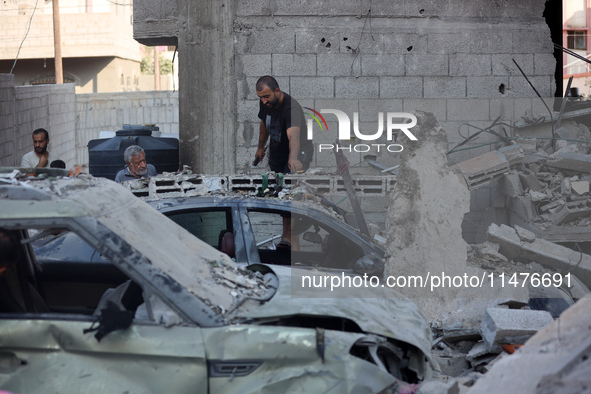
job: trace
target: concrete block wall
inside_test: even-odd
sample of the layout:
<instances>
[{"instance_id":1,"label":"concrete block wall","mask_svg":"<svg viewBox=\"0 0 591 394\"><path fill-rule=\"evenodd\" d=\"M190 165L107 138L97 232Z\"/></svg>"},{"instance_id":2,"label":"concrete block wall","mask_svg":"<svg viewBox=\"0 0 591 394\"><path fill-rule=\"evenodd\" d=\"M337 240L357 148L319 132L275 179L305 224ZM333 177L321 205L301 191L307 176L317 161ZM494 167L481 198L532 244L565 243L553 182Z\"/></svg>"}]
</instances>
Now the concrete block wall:
<instances>
[{"instance_id":1,"label":"concrete block wall","mask_svg":"<svg viewBox=\"0 0 591 394\"><path fill-rule=\"evenodd\" d=\"M10 74L0 74L0 166L12 166L17 161L18 155L16 151L16 143L15 138L16 130L14 126L15 114L14 107L15 103L14 98L14 75Z\"/></svg>"},{"instance_id":2,"label":"concrete block wall","mask_svg":"<svg viewBox=\"0 0 591 394\"><path fill-rule=\"evenodd\" d=\"M234 23L235 44L235 73L237 86L236 167L238 171L249 169L258 139L257 98L254 85L259 76L269 74L276 77L282 89L298 99L302 105L314 108L335 108L335 101L347 108L350 118L353 111L360 112L360 129L372 134L377 129L376 110L412 112L419 110L434 112L443 128L447 131L450 148L462 141L464 136L478 131L464 122L480 128L489 126L498 116L509 123L533 110L535 94L513 61L517 62L543 97L552 97L555 91L554 72L556 65L549 28L543 18L544 2L535 1L495 3L434 0L423 2L362 1L358 2L324 1L320 4L299 3L290 1L240 0L237 5ZM480 148L450 155L450 161L457 162L495 148L485 146ZM317 155L313 166L334 167L334 158ZM379 162L388 165L397 161L393 154L377 154ZM497 139L483 134L478 140L465 145L475 147ZM352 164L363 163L364 153L346 154Z\"/></svg>"},{"instance_id":3,"label":"concrete block wall","mask_svg":"<svg viewBox=\"0 0 591 394\"><path fill-rule=\"evenodd\" d=\"M168 133L179 134L178 92L164 91L151 91L147 92L98 93L76 95L76 127L77 131L76 140L76 147L78 162L82 164L88 164L88 141L99 138L101 131L116 131L121 129L124 124L154 124L160 128L161 133Z\"/></svg>"},{"instance_id":4,"label":"concrete block wall","mask_svg":"<svg viewBox=\"0 0 591 394\"><path fill-rule=\"evenodd\" d=\"M123 124L156 124L162 133L179 134L178 92L164 91L85 94L75 95L74 84L22 86L14 86L14 75L0 73L0 166L19 166L23 155L32 150L32 131L38 128L46 128L50 136L49 150L65 161L68 169L77 164L88 165L88 140L99 138L100 131L116 131L122 128Z\"/></svg>"},{"instance_id":5,"label":"concrete block wall","mask_svg":"<svg viewBox=\"0 0 591 394\"><path fill-rule=\"evenodd\" d=\"M14 86L14 119L16 154L9 165L19 165L23 155L33 149L32 138L32 131L38 128L45 128L49 133L50 139L48 150L57 155L65 162L68 168L76 162L75 139L76 132L75 127L75 101L74 84L56 85Z\"/></svg>"}]
</instances>

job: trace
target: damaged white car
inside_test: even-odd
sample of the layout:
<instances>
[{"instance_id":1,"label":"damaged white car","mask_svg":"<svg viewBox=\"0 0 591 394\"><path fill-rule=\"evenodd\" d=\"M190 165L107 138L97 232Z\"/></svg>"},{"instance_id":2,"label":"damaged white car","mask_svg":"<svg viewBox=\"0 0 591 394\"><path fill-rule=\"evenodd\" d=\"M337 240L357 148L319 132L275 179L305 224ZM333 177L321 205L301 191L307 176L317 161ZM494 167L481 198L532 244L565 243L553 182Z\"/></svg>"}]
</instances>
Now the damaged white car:
<instances>
[{"instance_id":1,"label":"damaged white car","mask_svg":"<svg viewBox=\"0 0 591 394\"><path fill-rule=\"evenodd\" d=\"M123 188L109 180L84 176L73 178L20 178L13 175L0 183L0 290L0 389L21 393L71 393L318 392L392 392L432 377L437 369L430 357L430 329L413 303L394 293L384 298L295 298L291 296L293 268L256 264L245 268L234 265L228 256L206 244ZM112 263L70 264L67 259L40 270L30 245L40 238L67 230L75 233Z\"/></svg>"}]
</instances>

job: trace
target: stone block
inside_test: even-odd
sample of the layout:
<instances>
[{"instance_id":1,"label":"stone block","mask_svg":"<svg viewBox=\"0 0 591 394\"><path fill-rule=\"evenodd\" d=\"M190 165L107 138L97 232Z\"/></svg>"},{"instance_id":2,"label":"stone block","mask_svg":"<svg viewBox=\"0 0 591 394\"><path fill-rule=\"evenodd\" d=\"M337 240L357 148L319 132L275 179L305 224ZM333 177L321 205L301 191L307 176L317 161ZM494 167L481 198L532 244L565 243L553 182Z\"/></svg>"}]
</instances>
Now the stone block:
<instances>
[{"instance_id":1,"label":"stone block","mask_svg":"<svg viewBox=\"0 0 591 394\"><path fill-rule=\"evenodd\" d=\"M470 53L479 53L483 54L487 53L494 54L505 53L509 52L508 49L512 47L513 37L506 31L493 30L484 28L472 32L470 46Z\"/></svg>"},{"instance_id":2,"label":"stone block","mask_svg":"<svg viewBox=\"0 0 591 394\"><path fill-rule=\"evenodd\" d=\"M295 36L295 52L299 54L328 54L333 53L338 54L340 45L340 34L337 30L325 29L320 30L314 29L308 29L304 30L297 30Z\"/></svg>"},{"instance_id":3,"label":"stone block","mask_svg":"<svg viewBox=\"0 0 591 394\"><path fill-rule=\"evenodd\" d=\"M508 86L508 76L483 76L481 77L467 77L466 84L467 82L467 97L472 98L500 98L505 97L506 90Z\"/></svg>"},{"instance_id":4,"label":"stone block","mask_svg":"<svg viewBox=\"0 0 591 394\"><path fill-rule=\"evenodd\" d=\"M292 77L290 81L291 91L291 95L299 99L302 98L330 98L334 97L334 83L333 78L329 77Z\"/></svg>"},{"instance_id":5,"label":"stone block","mask_svg":"<svg viewBox=\"0 0 591 394\"><path fill-rule=\"evenodd\" d=\"M316 76L316 56L309 54L272 54L272 74L279 76Z\"/></svg>"},{"instance_id":6,"label":"stone block","mask_svg":"<svg viewBox=\"0 0 591 394\"><path fill-rule=\"evenodd\" d=\"M287 30L279 34L275 34L272 29L262 29L260 30L251 30L251 35L248 39L248 43L249 53L256 54L290 54L296 52L295 43L295 34Z\"/></svg>"},{"instance_id":7,"label":"stone block","mask_svg":"<svg viewBox=\"0 0 591 394\"><path fill-rule=\"evenodd\" d=\"M492 54L492 75L506 76L510 75L523 76L513 61L514 60L517 62L523 71L528 77L534 75L534 59L532 54L507 54L505 53L501 54Z\"/></svg>"},{"instance_id":8,"label":"stone block","mask_svg":"<svg viewBox=\"0 0 591 394\"><path fill-rule=\"evenodd\" d=\"M471 99L447 99L447 121L469 122L473 125L473 121L488 121L489 117L489 108L487 100ZM477 142L482 143L483 139L488 136L481 134ZM476 130L472 128L471 131Z\"/></svg>"},{"instance_id":9,"label":"stone block","mask_svg":"<svg viewBox=\"0 0 591 394\"><path fill-rule=\"evenodd\" d=\"M271 74L271 55L238 55L237 58L237 63L241 65L242 72L247 76L253 76L258 78L263 75L267 75Z\"/></svg>"},{"instance_id":10,"label":"stone block","mask_svg":"<svg viewBox=\"0 0 591 394\"><path fill-rule=\"evenodd\" d=\"M423 79L420 77L380 77L380 98L401 98L422 97L423 87Z\"/></svg>"},{"instance_id":11,"label":"stone block","mask_svg":"<svg viewBox=\"0 0 591 394\"><path fill-rule=\"evenodd\" d=\"M425 98L457 98L466 97L466 78L462 77L436 77L426 76L424 79L424 87L423 92Z\"/></svg>"},{"instance_id":12,"label":"stone block","mask_svg":"<svg viewBox=\"0 0 591 394\"><path fill-rule=\"evenodd\" d=\"M455 354L442 356L438 355L434 355L433 357L440 367L442 374L446 376L456 377L461 375L465 370L469 368L469 365L466 359L466 354L456 353Z\"/></svg>"},{"instance_id":13,"label":"stone block","mask_svg":"<svg viewBox=\"0 0 591 394\"><path fill-rule=\"evenodd\" d=\"M508 97L522 98L530 96L533 94L533 90L529 84L522 75L517 76L509 76L509 87L507 90ZM542 97L552 97L555 89L555 83L552 76L529 76L527 77Z\"/></svg>"},{"instance_id":14,"label":"stone block","mask_svg":"<svg viewBox=\"0 0 591 394\"><path fill-rule=\"evenodd\" d=\"M591 155L581 153L573 152L556 152L556 154L550 156L546 163L549 167L559 168L574 171L584 172L587 173L591 172Z\"/></svg>"},{"instance_id":15,"label":"stone block","mask_svg":"<svg viewBox=\"0 0 591 394\"><path fill-rule=\"evenodd\" d=\"M554 49L553 50L552 40L550 36L550 30L544 25L545 29L525 30L517 30L512 32L513 38L512 42L513 44L511 53L519 54L520 53L543 53L552 54ZM550 96L542 96L545 97L552 97Z\"/></svg>"},{"instance_id":16,"label":"stone block","mask_svg":"<svg viewBox=\"0 0 591 394\"><path fill-rule=\"evenodd\" d=\"M590 189L590 185L589 181L575 181L571 182L571 187L574 192L579 195L583 195L589 193Z\"/></svg>"},{"instance_id":17,"label":"stone block","mask_svg":"<svg viewBox=\"0 0 591 394\"><path fill-rule=\"evenodd\" d=\"M361 71L363 76L403 76L405 73L405 64L403 55L384 54L370 55L365 55L361 54Z\"/></svg>"},{"instance_id":18,"label":"stone block","mask_svg":"<svg viewBox=\"0 0 591 394\"><path fill-rule=\"evenodd\" d=\"M406 75L413 76L445 76L449 75L448 59L447 55L424 54L414 55L409 55L405 55Z\"/></svg>"},{"instance_id":19,"label":"stone block","mask_svg":"<svg viewBox=\"0 0 591 394\"><path fill-rule=\"evenodd\" d=\"M524 189L528 189L534 192L540 192L544 189L542 185L533 171L528 170L519 171L519 178ZM532 197L533 199L533 194Z\"/></svg>"},{"instance_id":20,"label":"stone block","mask_svg":"<svg viewBox=\"0 0 591 394\"><path fill-rule=\"evenodd\" d=\"M457 164L452 167L452 171L459 170L466 180L469 188L475 189L503 176L503 174L509 170L509 164L504 155L497 151L492 151Z\"/></svg>"},{"instance_id":21,"label":"stone block","mask_svg":"<svg viewBox=\"0 0 591 394\"><path fill-rule=\"evenodd\" d=\"M445 54L466 53L470 53L470 43L474 38L469 31L461 32L459 31L455 33L449 33L443 32L436 34L431 34L427 36L427 51L431 54Z\"/></svg>"},{"instance_id":22,"label":"stone block","mask_svg":"<svg viewBox=\"0 0 591 394\"><path fill-rule=\"evenodd\" d=\"M513 170L505 174L501 179L500 183L502 192L506 195L510 197L516 197L522 195L524 192L520 179L518 172Z\"/></svg>"},{"instance_id":23,"label":"stone block","mask_svg":"<svg viewBox=\"0 0 591 394\"><path fill-rule=\"evenodd\" d=\"M491 75L492 73L491 54L474 54L454 54L449 57L450 65L449 76L482 76Z\"/></svg>"},{"instance_id":24,"label":"stone block","mask_svg":"<svg viewBox=\"0 0 591 394\"><path fill-rule=\"evenodd\" d=\"M324 76L336 77L341 76L355 76L361 74L361 64L360 59L353 54L333 54L319 53L317 56L317 76Z\"/></svg>"},{"instance_id":25,"label":"stone block","mask_svg":"<svg viewBox=\"0 0 591 394\"><path fill-rule=\"evenodd\" d=\"M546 311L522 310L492 308L488 308L482 321L481 330L482 337L488 349L493 350L504 344L523 344L533 335L539 330L553 322L552 315Z\"/></svg>"},{"instance_id":26,"label":"stone block","mask_svg":"<svg viewBox=\"0 0 591 394\"><path fill-rule=\"evenodd\" d=\"M379 77L364 77L354 78L340 77L335 79L335 93L336 97L345 98L374 98L379 97Z\"/></svg>"}]
</instances>

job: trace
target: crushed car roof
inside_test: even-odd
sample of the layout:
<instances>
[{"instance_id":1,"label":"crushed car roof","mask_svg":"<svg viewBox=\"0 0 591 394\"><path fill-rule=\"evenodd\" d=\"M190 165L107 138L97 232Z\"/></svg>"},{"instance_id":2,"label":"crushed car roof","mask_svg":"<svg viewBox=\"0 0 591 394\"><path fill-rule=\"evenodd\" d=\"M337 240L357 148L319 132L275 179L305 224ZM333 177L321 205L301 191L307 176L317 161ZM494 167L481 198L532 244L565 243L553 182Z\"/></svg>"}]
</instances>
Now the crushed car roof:
<instances>
[{"instance_id":1,"label":"crushed car roof","mask_svg":"<svg viewBox=\"0 0 591 394\"><path fill-rule=\"evenodd\" d=\"M74 178L53 178L19 181L15 179L10 184L0 185L0 218L3 227L9 226L9 222L34 228L42 228L63 225L69 229L86 228L80 235L92 244L92 236L102 236L99 227L103 226L118 237L101 241L111 243L111 250L105 252L109 258L128 274L151 265L163 272L200 299L222 319L226 311L231 310L236 300L236 290L219 283L237 282L242 291L241 296L262 296L267 290L260 278L242 274L245 271L236 266L229 257L200 240L119 185L109 180L85 175ZM137 254L146 257L147 261L134 260L134 251L142 251ZM120 252L111 256L113 249Z\"/></svg>"}]
</instances>

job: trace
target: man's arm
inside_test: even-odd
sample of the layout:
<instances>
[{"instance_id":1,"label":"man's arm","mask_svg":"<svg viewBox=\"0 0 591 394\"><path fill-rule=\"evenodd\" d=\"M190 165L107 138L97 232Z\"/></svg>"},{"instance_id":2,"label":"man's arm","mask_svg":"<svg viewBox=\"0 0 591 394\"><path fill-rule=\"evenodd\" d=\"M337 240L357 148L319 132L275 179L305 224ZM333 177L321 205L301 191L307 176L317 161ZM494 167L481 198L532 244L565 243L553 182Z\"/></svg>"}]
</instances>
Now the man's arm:
<instances>
[{"instance_id":1,"label":"man's arm","mask_svg":"<svg viewBox=\"0 0 591 394\"><path fill-rule=\"evenodd\" d=\"M39 159L39 162L36 167L38 168L42 167L46 167L48 164L48 153L47 150L44 154L43 153Z\"/></svg>"},{"instance_id":2,"label":"man's arm","mask_svg":"<svg viewBox=\"0 0 591 394\"><path fill-rule=\"evenodd\" d=\"M257 150L255 154L255 159L262 161L265 155L265 148L269 135L269 133L263 120L261 120L260 123L260 129L258 146Z\"/></svg>"},{"instance_id":3,"label":"man's arm","mask_svg":"<svg viewBox=\"0 0 591 394\"><path fill-rule=\"evenodd\" d=\"M291 127L287 129L287 134L289 142L289 154L288 165L291 172L302 171L303 167L302 163L298 160L298 156L300 151L300 127Z\"/></svg>"}]
</instances>

